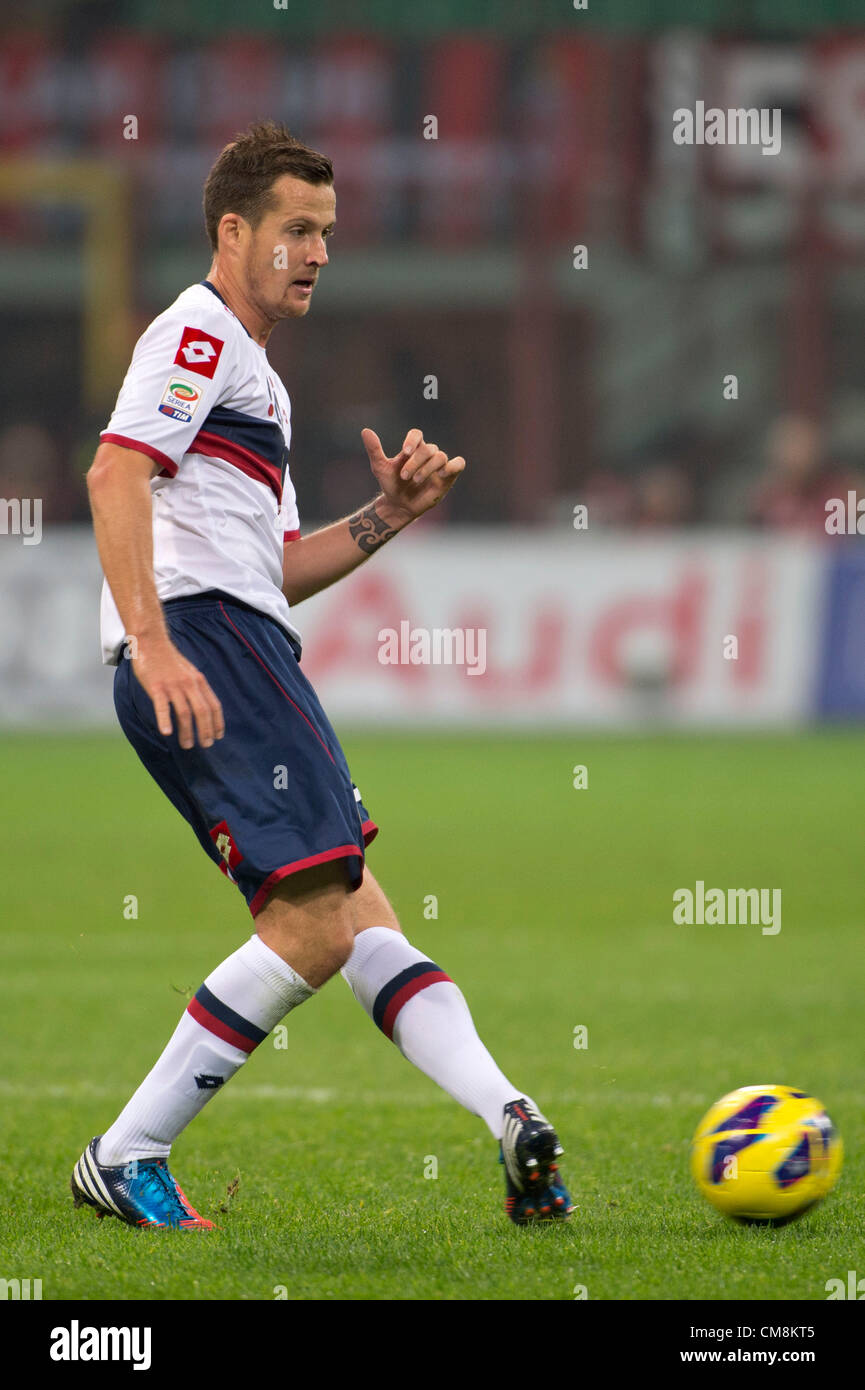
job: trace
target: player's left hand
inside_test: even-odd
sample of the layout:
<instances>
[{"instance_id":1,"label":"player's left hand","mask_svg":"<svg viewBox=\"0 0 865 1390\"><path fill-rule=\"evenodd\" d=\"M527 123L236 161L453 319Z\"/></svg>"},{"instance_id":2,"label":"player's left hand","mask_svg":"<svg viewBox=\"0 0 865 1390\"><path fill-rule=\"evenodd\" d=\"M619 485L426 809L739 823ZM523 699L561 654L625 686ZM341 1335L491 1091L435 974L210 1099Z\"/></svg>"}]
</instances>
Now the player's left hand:
<instances>
[{"instance_id":1,"label":"player's left hand","mask_svg":"<svg viewBox=\"0 0 865 1390\"><path fill-rule=\"evenodd\" d=\"M385 456L380 439L372 429L366 427L362 432L362 438L369 458L372 471L388 503L413 519L435 506L443 499L465 467L465 460L461 455L450 458L434 444L424 441L422 432L416 428L409 431L398 454L392 457Z\"/></svg>"}]
</instances>

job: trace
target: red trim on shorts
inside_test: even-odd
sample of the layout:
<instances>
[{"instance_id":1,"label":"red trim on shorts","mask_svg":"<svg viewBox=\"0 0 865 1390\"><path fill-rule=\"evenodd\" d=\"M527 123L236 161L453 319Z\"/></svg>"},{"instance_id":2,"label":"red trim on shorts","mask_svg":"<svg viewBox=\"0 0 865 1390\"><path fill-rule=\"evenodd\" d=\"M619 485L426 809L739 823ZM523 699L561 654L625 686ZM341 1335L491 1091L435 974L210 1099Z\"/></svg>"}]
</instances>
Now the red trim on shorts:
<instances>
[{"instance_id":1,"label":"red trim on shorts","mask_svg":"<svg viewBox=\"0 0 865 1390\"><path fill-rule=\"evenodd\" d=\"M273 888L284 878L309 867L341 858L356 857L362 860L363 856L357 845L343 845L282 866L271 873L256 894L249 905L251 914L254 918L263 907Z\"/></svg>"},{"instance_id":2,"label":"red trim on shorts","mask_svg":"<svg viewBox=\"0 0 865 1390\"><path fill-rule=\"evenodd\" d=\"M379 828L370 818L362 823L362 830L365 846L369 845L379 832Z\"/></svg>"},{"instance_id":3,"label":"red trim on shorts","mask_svg":"<svg viewBox=\"0 0 865 1390\"><path fill-rule=\"evenodd\" d=\"M318 740L334 765L336 760L309 719L285 690L262 659L226 612L222 601L220 601L219 606L226 620L234 630L262 667L273 682L289 702L302 717Z\"/></svg>"},{"instance_id":4,"label":"red trim on shorts","mask_svg":"<svg viewBox=\"0 0 865 1390\"><path fill-rule=\"evenodd\" d=\"M101 441L115 444L144 454L160 465L162 472L173 478L178 470L178 465L166 455L153 446L122 435L106 432L99 436Z\"/></svg>"},{"instance_id":5,"label":"red trim on shorts","mask_svg":"<svg viewBox=\"0 0 865 1390\"><path fill-rule=\"evenodd\" d=\"M300 530L298 528L297 530L285 531L283 535L283 544L295 541L299 539L301 534Z\"/></svg>"}]
</instances>

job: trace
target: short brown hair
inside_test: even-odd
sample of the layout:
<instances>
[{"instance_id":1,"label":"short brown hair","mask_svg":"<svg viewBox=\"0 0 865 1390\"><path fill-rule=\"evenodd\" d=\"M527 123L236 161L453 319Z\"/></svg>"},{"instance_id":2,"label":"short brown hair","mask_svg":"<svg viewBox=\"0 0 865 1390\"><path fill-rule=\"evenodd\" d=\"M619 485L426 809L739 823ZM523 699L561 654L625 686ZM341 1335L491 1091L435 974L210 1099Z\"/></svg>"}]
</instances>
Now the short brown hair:
<instances>
[{"instance_id":1,"label":"short brown hair","mask_svg":"<svg viewBox=\"0 0 865 1390\"><path fill-rule=\"evenodd\" d=\"M214 252L218 249L218 228L221 218L228 212L238 213L253 227L257 226L265 212L272 206L271 190L274 183L280 176L288 174L312 184L333 184L333 169L330 160L298 141L284 125L268 120L252 124L224 148L209 172L204 186L203 205L206 229Z\"/></svg>"}]
</instances>

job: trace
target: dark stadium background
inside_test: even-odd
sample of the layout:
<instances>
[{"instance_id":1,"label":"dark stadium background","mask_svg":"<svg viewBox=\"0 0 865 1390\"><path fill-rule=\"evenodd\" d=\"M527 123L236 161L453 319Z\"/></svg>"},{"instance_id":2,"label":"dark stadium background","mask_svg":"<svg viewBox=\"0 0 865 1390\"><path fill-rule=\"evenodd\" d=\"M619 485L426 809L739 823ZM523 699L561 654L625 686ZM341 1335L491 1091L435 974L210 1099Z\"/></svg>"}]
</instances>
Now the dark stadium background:
<instances>
[{"instance_id":1,"label":"dark stadium background","mask_svg":"<svg viewBox=\"0 0 865 1390\"><path fill-rule=\"evenodd\" d=\"M540 522L592 487L627 521L645 525L754 520L753 485L766 467L766 434L776 416L788 410L818 413L830 461L858 470L865 428L856 348L862 313L862 34L849 30L854 4L618 4L580 12L567 5L466 4L252 7L199 2L58 3L3 25L0 142L5 170L49 160L111 177L129 236L122 251L129 280L109 295L123 325L112 345L98 341L90 373L82 360L82 214L48 192L35 203L9 192L3 200L2 328L9 352L3 373L0 481L15 480L10 431L25 425L44 431L45 519L60 522L87 515L79 476L115 394L130 341L177 291L207 268L198 189L215 151L250 119L268 112L332 156L337 174L339 225L332 263L303 334L276 334L271 352L296 401L295 463L308 517L324 517L347 504L346 458L356 454L359 412L398 425L409 413L445 441L470 441L472 467L446 509L448 523ZM665 122L700 72L710 75L718 105L747 64L752 103L782 106L785 153L738 180L709 156L676 163ZM733 410L714 388L721 366L739 361L746 341L750 378ZM424 401L417 383L430 370L439 376L439 401ZM590 273L573 271L571 246L588 245ZM138 112L139 138L126 141L118 114ZM439 141L418 140L427 113L438 117Z\"/></svg>"}]
</instances>

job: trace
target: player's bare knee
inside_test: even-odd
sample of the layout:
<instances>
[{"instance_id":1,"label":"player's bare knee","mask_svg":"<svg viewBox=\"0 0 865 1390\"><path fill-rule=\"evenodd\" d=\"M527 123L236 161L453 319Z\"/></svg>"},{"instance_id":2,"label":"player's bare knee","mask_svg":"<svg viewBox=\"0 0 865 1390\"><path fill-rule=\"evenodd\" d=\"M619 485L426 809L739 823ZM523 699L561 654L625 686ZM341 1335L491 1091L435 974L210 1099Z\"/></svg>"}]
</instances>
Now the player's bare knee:
<instances>
[{"instance_id":1,"label":"player's bare knee","mask_svg":"<svg viewBox=\"0 0 865 1390\"><path fill-rule=\"evenodd\" d=\"M321 866L288 877L276 886L256 919L256 930L262 941L291 966L314 988L318 988L343 967L353 948L355 912L345 865L338 862Z\"/></svg>"},{"instance_id":2,"label":"player's bare knee","mask_svg":"<svg viewBox=\"0 0 865 1390\"><path fill-rule=\"evenodd\" d=\"M257 922L256 927L259 938L314 989L318 989L337 973L348 960L354 945L354 933L350 921L337 920L325 925L299 921L293 918L286 920L273 915L263 922Z\"/></svg>"},{"instance_id":3,"label":"player's bare knee","mask_svg":"<svg viewBox=\"0 0 865 1390\"><path fill-rule=\"evenodd\" d=\"M331 975L336 974L348 962L354 947L355 932L352 920L348 919L334 926L328 937L326 945Z\"/></svg>"}]
</instances>

